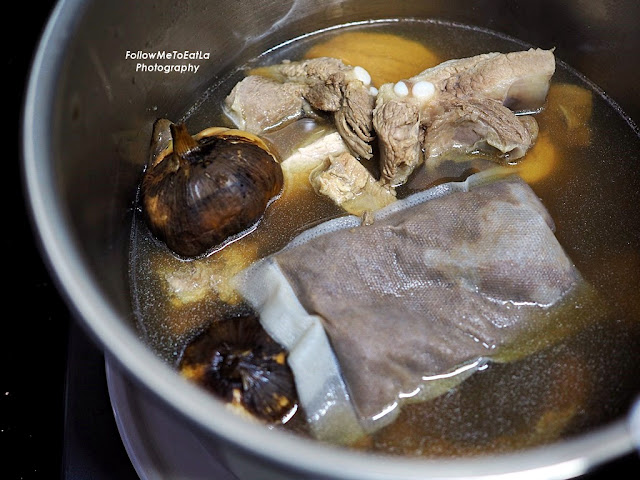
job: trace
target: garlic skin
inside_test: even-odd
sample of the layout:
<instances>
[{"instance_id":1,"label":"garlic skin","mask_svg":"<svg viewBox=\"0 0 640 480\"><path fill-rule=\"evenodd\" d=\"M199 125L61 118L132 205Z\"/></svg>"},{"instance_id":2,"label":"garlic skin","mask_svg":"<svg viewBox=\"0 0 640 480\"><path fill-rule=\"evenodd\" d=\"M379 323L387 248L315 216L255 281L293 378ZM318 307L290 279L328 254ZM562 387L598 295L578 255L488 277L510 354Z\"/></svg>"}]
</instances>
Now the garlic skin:
<instances>
[{"instance_id":1,"label":"garlic skin","mask_svg":"<svg viewBox=\"0 0 640 480\"><path fill-rule=\"evenodd\" d=\"M178 125L170 123L172 142L153 159L142 180L141 189L142 207L147 224L153 234L179 256L191 258L201 256L220 248L230 241L247 232L259 222L270 202L280 194L283 184L283 174L277 158L264 141L254 135L242 131L223 128L213 128L207 129L192 137L183 123Z\"/></svg>"}]
</instances>

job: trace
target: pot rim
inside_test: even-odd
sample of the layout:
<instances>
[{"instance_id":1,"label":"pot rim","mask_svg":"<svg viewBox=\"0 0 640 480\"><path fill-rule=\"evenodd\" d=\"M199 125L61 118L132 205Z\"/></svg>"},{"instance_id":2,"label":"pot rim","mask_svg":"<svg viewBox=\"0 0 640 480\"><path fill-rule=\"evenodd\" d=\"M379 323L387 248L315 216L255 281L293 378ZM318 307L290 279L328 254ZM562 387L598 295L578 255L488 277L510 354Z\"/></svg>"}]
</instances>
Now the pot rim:
<instances>
[{"instance_id":1,"label":"pot rim","mask_svg":"<svg viewBox=\"0 0 640 480\"><path fill-rule=\"evenodd\" d=\"M23 179L30 217L41 253L56 285L75 317L98 345L135 381L194 425L241 450L281 466L316 475L325 475L343 479L416 480L426 477L448 479L475 478L562 479L578 476L601 464L632 452L634 448L628 423L624 418L589 433L564 441L520 452L470 458L433 460L373 455L325 445L284 432L272 431L231 414L222 403L183 378L152 352L116 313L103 293L87 279L91 276L85 263L75 248L71 236L65 227L67 221L56 207L55 192L52 184L50 122L55 112L54 95L59 78L65 47L72 35L73 27L87 6L82 0L63 0L56 5L43 32L32 63L23 110L21 139Z\"/></svg>"}]
</instances>

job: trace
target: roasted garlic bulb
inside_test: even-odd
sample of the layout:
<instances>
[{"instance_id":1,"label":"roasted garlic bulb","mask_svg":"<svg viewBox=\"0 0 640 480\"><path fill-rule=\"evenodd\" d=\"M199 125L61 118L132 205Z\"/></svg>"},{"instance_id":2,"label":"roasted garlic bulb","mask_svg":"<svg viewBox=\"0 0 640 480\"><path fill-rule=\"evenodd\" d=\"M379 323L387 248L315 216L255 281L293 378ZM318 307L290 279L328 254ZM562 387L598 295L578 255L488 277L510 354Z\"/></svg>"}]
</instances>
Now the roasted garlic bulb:
<instances>
[{"instance_id":1,"label":"roasted garlic bulb","mask_svg":"<svg viewBox=\"0 0 640 480\"><path fill-rule=\"evenodd\" d=\"M286 423L297 408L298 398L293 375L286 361L287 352L268 335L254 315L249 314L227 319L214 321L210 327L191 342L184 351L179 364L181 374L215 394L235 409L257 419L270 423Z\"/></svg>"},{"instance_id":2,"label":"roasted garlic bulb","mask_svg":"<svg viewBox=\"0 0 640 480\"><path fill-rule=\"evenodd\" d=\"M231 240L257 224L270 202L280 194L283 184L283 174L276 155L265 141L247 132L221 127L213 127L191 136L184 124L174 124L164 119L156 121L151 147L151 162L142 180L141 195L143 211L151 232L177 254L184 257L194 257L202 255ZM170 128L170 142L166 132Z\"/></svg>"}]
</instances>

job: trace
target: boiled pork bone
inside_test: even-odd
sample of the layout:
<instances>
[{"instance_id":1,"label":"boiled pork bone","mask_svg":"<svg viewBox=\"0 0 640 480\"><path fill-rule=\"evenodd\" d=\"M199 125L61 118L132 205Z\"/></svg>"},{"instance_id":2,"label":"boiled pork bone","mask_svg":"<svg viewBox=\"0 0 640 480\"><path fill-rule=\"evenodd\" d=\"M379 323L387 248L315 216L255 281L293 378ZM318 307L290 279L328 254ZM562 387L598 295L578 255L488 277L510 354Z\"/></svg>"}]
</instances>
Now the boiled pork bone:
<instances>
[{"instance_id":1,"label":"boiled pork bone","mask_svg":"<svg viewBox=\"0 0 640 480\"><path fill-rule=\"evenodd\" d=\"M423 150L426 156L436 156L454 148L469 151L479 148L485 143L494 148L508 162L522 157L535 141L537 133L537 124L531 115L525 121L515 113L538 111L544 104L551 77L555 71L555 57L551 50L531 49L526 51L503 54L495 52L462 59L448 61L403 81L381 85L374 110L373 122L381 154L380 164L382 180L392 185L399 185L405 182L414 169L424 161Z\"/></svg>"}]
</instances>

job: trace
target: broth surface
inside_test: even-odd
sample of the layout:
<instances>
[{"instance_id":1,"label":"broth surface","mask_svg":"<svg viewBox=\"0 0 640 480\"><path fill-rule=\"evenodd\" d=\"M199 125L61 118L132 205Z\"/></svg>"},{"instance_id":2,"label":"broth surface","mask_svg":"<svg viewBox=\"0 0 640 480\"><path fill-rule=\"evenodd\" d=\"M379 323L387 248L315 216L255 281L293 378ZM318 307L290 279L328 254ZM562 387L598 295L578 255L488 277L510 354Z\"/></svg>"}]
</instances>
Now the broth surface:
<instances>
[{"instance_id":1,"label":"broth surface","mask_svg":"<svg viewBox=\"0 0 640 480\"><path fill-rule=\"evenodd\" d=\"M560 61L563 52L555 52L559 56L545 111L536 116L541 131L536 146L527 154L551 161L546 171L534 171L528 180L556 223L556 237L585 279L603 296L603 309L592 313L599 320L583 331L517 362L490 365L444 395L432 401L405 406L397 420L354 447L393 454L436 456L470 455L510 451L551 442L593 429L625 414L640 389L640 295L640 219L636 208L640 204L639 139L636 129L595 86ZM178 259L150 235L140 217L134 224L131 240L131 290L140 331L146 342L165 360L176 365L184 346L215 319L246 309L225 281L255 260L277 251L302 231L322 221L344 214L331 200L316 195L310 185L292 189L286 185L282 196L269 208L256 230L210 256L189 262ZM303 58L309 50L346 32L373 32L398 35L426 46L437 62L495 51L504 52L523 50L529 46L496 33L448 23L408 20L352 25L313 34L275 48L230 73L178 121L185 121L193 133L213 125L233 126L222 112L223 99L250 68ZM592 109L585 123L569 129L558 118L583 119L580 109L567 113L566 98L577 93L577 103L586 91ZM304 120L295 127L320 134L323 124ZM304 433L304 422L299 415L283 427ZM397 192L401 196L412 193L411 182ZM416 65L414 75L432 65Z\"/></svg>"}]
</instances>

